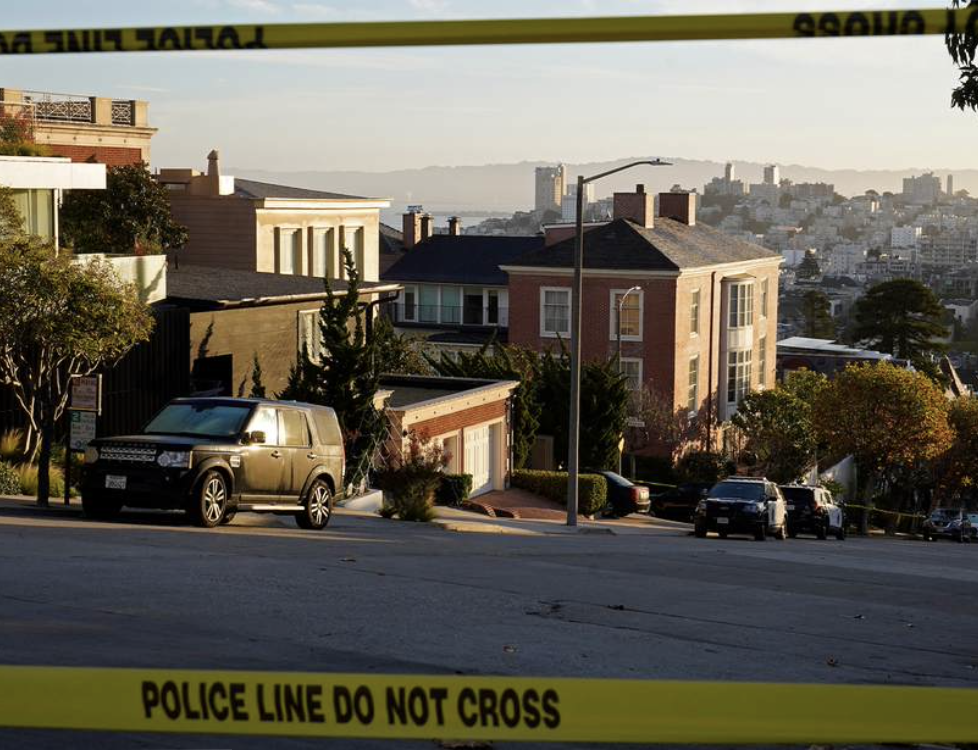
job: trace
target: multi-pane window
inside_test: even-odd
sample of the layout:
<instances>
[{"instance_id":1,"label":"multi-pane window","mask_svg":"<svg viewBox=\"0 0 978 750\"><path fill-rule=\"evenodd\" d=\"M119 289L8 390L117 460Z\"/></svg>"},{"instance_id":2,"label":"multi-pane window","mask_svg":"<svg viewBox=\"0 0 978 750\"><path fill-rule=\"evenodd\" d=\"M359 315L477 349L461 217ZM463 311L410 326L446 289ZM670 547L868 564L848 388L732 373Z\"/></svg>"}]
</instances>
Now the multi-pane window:
<instances>
[{"instance_id":1,"label":"multi-pane window","mask_svg":"<svg viewBox=\"0 0 978 750\"><path fill-rule=\"evenodd\" d=\"M642 366L643 362L641 358L622 358L620 361L620 371L626 378L626 385L629 391L634 392L638 392L642 386Z\"/></svg>"},{"instance_id":2,"label":"multi-pane window","mask_svg":"<svg viewBox=\"0 0 978 750\"><path fill-rule=\"evenodd\" d=\"M439 287L435 285L422 285L420 288L420 313L419 317L421 322L437 323L439 319Z\"/></svg>"},{"instance_id":3,"label":"multi-pane window","mask_svg":"<svg viewBox=\"0 0 978 750\"><path fill-rule=\"evenodd\" d=\"M752 353L749 349L728 352L727 387L727 401L731 404L738 404L749 391L751 371Z\"/></svg>"},{"instance_id":4,"label":"multi-pane window","mask_svg":"<svg viewBox=\"0 0 978 750\"><path fill-rule=\"evenodd\" d=\"M486 324L491 325L495 325L499 324L499 291L491 289L486 291Z\"/></svg>"},{"instance_id":5,"label":"multi-pane window","mask_svg":"<svg viewBox=\"0 0 978 750\"><path fill-rule=\"evenodd\" d=\"M611 294L611 328L610 335L612 339L616 339L620 336L624 340L640 341L642 336L642 290L636 290L629 292L625 290L613 290Z\"/></svg>"},{"instance_id":6,"label":"multi-pane window","mask_svg":"<svg viewBox=\"0 0 978 750\"><path fill-rule=\"evenodd\" d=\"M759 356L758 363L759 369L758 378L758 382L761 387L766 387L767 359L767 335L762 335L759 340Z\"/></svg>"},{"instance_id":7,"label":"multi-pane window","mask_svg":"<svg viewBox=\"0 0 978 750\"><path fill-rule=\"evenodd\" d=\"M760 312L761 316L766 318L768 315L769 287L769 280L766 278L761 281L760 290L760 296L761 308Z\"/></svg>"},{"instance_id":8,"label":"multi-pane window","mask_svg":"<svg viewBox=\"0 0 978 750\"><path fill-rule=\"evenodd\" d=\"M689 361L687 404L687 409L690 413L694 413L698 411L699 401L699 356L695 354Z\"/></svg>"},{"instance_id":9,"label":"multi-pane window","mask_svg":"<svg viewBox=\"0 0 978 750\"><path fill-rule=\"evenodd\" d=\"M570 335L570 289L542 288L541 293L541 335L547 336Z\"/></svg>"},{"instance_id":10,"label":"multi-pane window","mask_svg":"<svg viewBox=\"0 0 978 750\"><path fill-rule=\"evenodd\" d=\"M463 302L463 323L469 325L483 325L483 289L480 287L467 287L464 289Z\"/></svg>"},{"instance_id":11,"label":"multi-pane window","mask_svg":"<svg viewBox=\"0 0 978 750\"><path fill-rule=\"evenodd\" d=\"M696 289L691 293L690 314L690 334L699 334L700 326L700 290Z\"/></svg>"},{"instance_id":12,"label":"multi-pane window","mask_svg":"<svg viewBox=\"0 0 978 750\"><path fill-rule=\"evenodd\" d=\"M279 229L278 256L278 269L280 274L294 274L301 273L301 231L292 229Z\"/></svg>"},{"instance_id":13,"label":"multi-pane window","mask_svg":"<svg viewBox=\"0 0 978 750\"><path fill-rule=\"evenodd\" d=\"M753 283L736 283L729 286L729 307L728 326L733 329L753 325Z\"/></svg>"}]
</instances>

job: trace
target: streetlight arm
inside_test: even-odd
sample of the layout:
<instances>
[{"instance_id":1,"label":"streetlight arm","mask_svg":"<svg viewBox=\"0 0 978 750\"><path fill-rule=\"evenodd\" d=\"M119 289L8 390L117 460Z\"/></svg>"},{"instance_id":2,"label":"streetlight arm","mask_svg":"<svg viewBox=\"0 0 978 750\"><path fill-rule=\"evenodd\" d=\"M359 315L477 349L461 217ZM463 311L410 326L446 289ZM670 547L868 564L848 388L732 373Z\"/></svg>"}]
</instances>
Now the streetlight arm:
<instances>
[{"instance_id":1,"label":"streetlight arm","mask_svg":"<svg viewBox=\"0 0 978 750\"><path fill-rule=\"evenodd\" d=\"M656 159L654 160L642 160L626 164L610 170L588 177L582 179L581 182L588 183L639 165L658 166L670 166L673 164Z\"/></svg>"}]
</instances>

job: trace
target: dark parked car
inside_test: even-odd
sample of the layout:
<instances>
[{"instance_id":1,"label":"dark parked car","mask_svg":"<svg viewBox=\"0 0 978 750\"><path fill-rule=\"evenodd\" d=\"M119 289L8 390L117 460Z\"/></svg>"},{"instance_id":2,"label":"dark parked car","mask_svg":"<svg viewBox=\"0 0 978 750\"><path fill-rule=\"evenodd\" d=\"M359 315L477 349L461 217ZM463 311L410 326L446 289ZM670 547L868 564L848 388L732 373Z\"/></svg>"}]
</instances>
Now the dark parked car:
<instances>
[{"instance_id":1,"label":"dark parked car","mask_svg":"<svg viewBox=\"0 0 978 750\"><path fill-rule=\"evenodd\" d=\"M819 539L826 539L829 534L833 534L838 540L844 540L846 535L846 518L844 508L835 502L830 492L824 488L798 484L789 484L780 487L785 498L788 524L788 535L793 538L802 533L815 535Z\"/></svg>"},{"instance_id":2,"label":"dark parked car","mask_svg":"<svg viewBox=\"0 0 978 750\"><path fill-rule=\"evenodd\" d=\"M684 483L652 497L652 510L657 516L684 521L691 521L698 503L707 496L712 485L699 483Z\"/></svg>"},{"instance_id":3,"label":"dark parked car","mask_svg":"<svg viewBox=\"0 0 978 750\"><path fill-rule=\"evenodd\" d=\"M732 533L749 534L759 541L763 541L768 534L784 540L787 535L787 523L784 499L777 485L763 478L731 477L715 485L697 507L694 520L694 535L701 538L706 537L708 532L715 531L723 538Z\"/></svg>"},{"instance_id":4,"label":"dark parked car","mask_svg":"<svg viewBox=\"0 0 978 750\"><path fill-rule=\"evenodd\" d=\"M650 494L647 487L639 486L619 474L609 471L600 471L596 473L606 478L608 507L612 515L623 516L633 513L648 513L650 506Z\"/></svg>"},{"instance_id":5,"label":"dark parked car","mask_svg":"<svg viewBox=\"0 0 978 750\"><path fill-rule=\"evenodd\" d=\"M924 522L922 532L924 540L931 541L940 538L948 538L958 542L970 542L974 536L974 530L967 511L960 508L939 508L934 510Z\"/></svg>"},{"instance_id":6,"label":"dark parked car","mask_svg":"<svg viewBox=\"0 0 978 750\"><path fill-rule=\"evenodd\" d=\"M86 451L82 491L83 508L90 518L112 518L123 506L162 509L184 509L199 526L212 527L231 520L238 510L294 515L300 528L321 529L330 521L333 497L343 486L344 450L338 422L332 409L302 403L230 398L184 398L169 403L136 435L95 439Z\"/></svg>"}]
</instances>

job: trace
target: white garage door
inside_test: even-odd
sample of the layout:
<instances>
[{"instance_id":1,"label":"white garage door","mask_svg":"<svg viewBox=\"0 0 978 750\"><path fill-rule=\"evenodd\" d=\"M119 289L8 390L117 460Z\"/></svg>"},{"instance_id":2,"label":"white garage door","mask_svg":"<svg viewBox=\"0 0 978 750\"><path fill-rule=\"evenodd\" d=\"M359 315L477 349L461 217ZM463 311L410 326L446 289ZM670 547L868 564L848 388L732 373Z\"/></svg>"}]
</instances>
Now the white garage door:
<instances>
[{"instance_id":1,"label":"white garage door","mask_svg":"<svg viewBox=\"0 0 978 750\"><path fill-rule=\"evenodd\" d=\"M483 494L493 489L493 447L492 432L489 426L484 426L465 430L464 437L464 472L473 475L471 496Z\"/></svg>"}]
</instances>

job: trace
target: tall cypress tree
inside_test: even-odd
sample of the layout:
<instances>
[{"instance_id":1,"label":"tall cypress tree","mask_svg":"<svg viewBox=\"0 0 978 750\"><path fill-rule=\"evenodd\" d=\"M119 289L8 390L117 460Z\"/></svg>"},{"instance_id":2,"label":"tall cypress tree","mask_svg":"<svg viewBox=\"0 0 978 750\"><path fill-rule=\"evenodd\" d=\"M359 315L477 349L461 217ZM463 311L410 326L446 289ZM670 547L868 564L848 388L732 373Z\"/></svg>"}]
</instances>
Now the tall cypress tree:
<instances>
[{"instance_id":1,"label":"tall cypress tree","mask_svg":"<svg viewBox=\"0 0 978 750\"><path fill-rule=\"evenodd\" d=\"M802 310L804 318L804 335L809 338L832 339L836 338L836 329L830 311L831 307L830 301L825 293L817 290L811 290L806 292L802 300Z\"/></svg>"}]
</instances>

